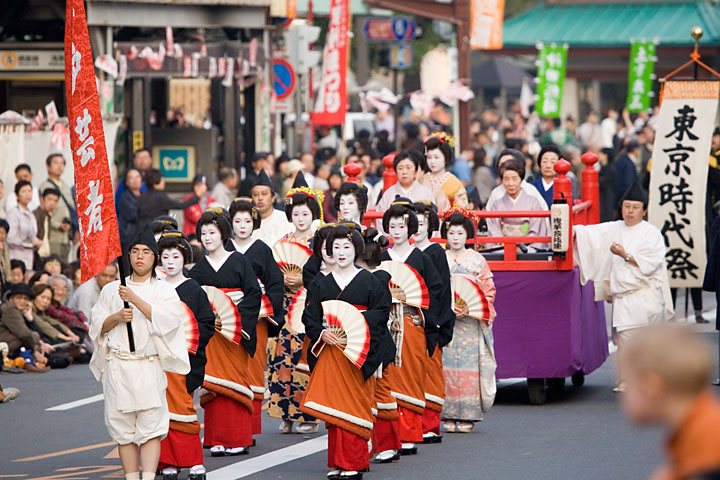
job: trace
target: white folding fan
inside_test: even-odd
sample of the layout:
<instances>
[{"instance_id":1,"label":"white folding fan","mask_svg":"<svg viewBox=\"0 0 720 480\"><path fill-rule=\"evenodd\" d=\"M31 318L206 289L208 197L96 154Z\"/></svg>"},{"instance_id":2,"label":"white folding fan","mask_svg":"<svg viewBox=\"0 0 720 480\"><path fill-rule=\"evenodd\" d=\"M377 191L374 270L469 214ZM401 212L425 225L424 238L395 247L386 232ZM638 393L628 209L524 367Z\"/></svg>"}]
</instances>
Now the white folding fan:
<instances>
[{"instance_id":1,"label":"white folding fan","mask_svg":"<svg viewBox=\"0 0 720 480\"><path fill-rule=\"evenodd\" d=\"M307 291L305 287L301 287L295 295L294 295L288 308L286 326L287 324L288 329L297 334L305 334L305 327L302 321L302 316L304 311L307 295Z\"/></svg>"},{"instance_id":2,"label":"white folding fan","mask_svg":"<svg viewBox=\"0 0 720 480\"><path fill-rule=\"evenodd\" d=\"M356 367L360 368L365 363L369 349L370 343L370 335L367 323L361 312L353 304L338 300L329 300L322 302L322 305L326 326L341 342L336 346L342 349L344 354Z\"/></svg>"},{"instance_id":3,"label":"white folding fan","mask_svg":"<svg viewBox=\"0 0 720 480\"><path fill-rule=\"evenodd\" d=\"M232 299L224 292L220 289L212 286L203 286L210 302L216 318L216 323L219 318L221 326L217 331L228 339L234 343L239 344L242 337L242 324L240 315Z\"/></svg>"},{"instance_id":4,"label":"white folding fan","mask_svg":"<svg viewBox=\"0 0 720 480\"><path fill-rule=\"evenodd\" d=\"M243 300L244 296L244 292L239 288L218 288L229 297L236 306Z\"/></svg>"},{"instance_id":5,"label":"white folding fan","mask_svg":"<svg viewBox=\"0 0 720 480\"><path fill-rule=\"evenodd\" d=\"M272 249L274 258L283 274L302 274L302 269L305 264L312 255L312 251L304 245L294 242L282 240L276 243Z\"/></svg>"},{"instance_id":6,"label":"white folding fan","mask_svg":"<svg viewBox=\"0 0 720 480\"><path fill-rule=\"evenodd\" d=\"M194 355L196 354L199 347L199 330L197 320L191 309L183 302L181 302L183 307L183 323L187 347L189 352Z\"/></svg>"},{"instance_id":7,"label":"white folding fan","mask_svg":"<svg viewBox=\"0 0 720 480\"><path fill-rule=\"evenodd\" d=\"M430 299L428 290L423 278L419 275L417 271L410 266L402 262L389 260L380 263L379 269L386 271L392 276L389 285L393 296L400 292L404 293L406 298L405 303L423 309L428 309Z\"/></svg>"},{"instance_id":8,"label":"white folding fan","mask_svg":"<svg viewBox=\"0 0 720 480\"><path fill-rule=\"evenodd\" d=\"M451 274L452 288L454 295L455 306L460 309L464 306L468 307L470 317L480 320L489 321L491 316L491 311L489 303L484 292L473 276L461 274Z\"/></svg>"}]
</instances>

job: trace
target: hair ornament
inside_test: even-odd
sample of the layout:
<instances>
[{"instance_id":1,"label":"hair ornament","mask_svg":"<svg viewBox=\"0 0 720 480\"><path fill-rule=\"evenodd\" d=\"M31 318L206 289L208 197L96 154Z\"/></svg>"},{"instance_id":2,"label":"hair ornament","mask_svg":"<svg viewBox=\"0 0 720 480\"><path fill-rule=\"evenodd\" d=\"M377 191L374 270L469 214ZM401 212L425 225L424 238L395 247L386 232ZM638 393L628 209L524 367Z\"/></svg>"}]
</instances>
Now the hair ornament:
<instances>
[{"instance_id":1,"label":"hair ornament","mask_svg":"<svg viewBox=\"0 0 720 480\"><path fill-rule=\"evenodd\" d=\"M431 133L424 142L425 145L430 138L436 138L442 143L447 143L451 148L455 148L455 138L451 135L443 131L437 131Z\"/></svg>"},{"instance_id":2,"label":"hair ornament","mask_svg":"<svg viewBox=\"0 0 720 480\"><path fill-rule=\"evenodd\" d=\"M324 197L324 193L318 190L314 190L308 187L296 187L290 189L286 195L286 205L293 205L292 200L292 196L297 193L302 193L311 198L316 200L320 208L320 220L321 224L324 223L323 206Z\"/></svg>"},{"instance_id":3,"label":"hair ornament","mask_svg":"<svg viewBox=\"0 0 720 480\"><path fill-rule=\"evenodd\" d=\"M208 207L210 208L206 208L205 212L212 212L216 214L216 215L223 216L225 213L223 209L219 207Z\"/></svg>"},{"instance_id":4,"label":"hair ornament","mask_svg":"<svg viewBox=\"0 0 720 480\"><path fill-rule=\"evenodd\" d=\"M182 233L175 231L166 231L161 234L161 238L172 237L182 238L184 236Z\"/></svg>"}]
</instances>

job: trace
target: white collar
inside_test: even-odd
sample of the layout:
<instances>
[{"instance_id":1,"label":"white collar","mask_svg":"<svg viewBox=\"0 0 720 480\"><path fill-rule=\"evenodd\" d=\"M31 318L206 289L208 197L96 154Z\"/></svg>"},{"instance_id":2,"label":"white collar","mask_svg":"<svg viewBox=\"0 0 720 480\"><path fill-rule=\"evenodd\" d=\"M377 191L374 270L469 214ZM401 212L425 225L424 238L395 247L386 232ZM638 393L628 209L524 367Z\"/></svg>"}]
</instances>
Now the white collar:
<instances>
[{"instance_id":1,"label":"white collar","mask_svg":"<svg viewBox=\"0 0 720 480\"><path fill-rule=\"evenodd\" d=\"M232 239L233 247L234 245L236 251L240 253L245 254L250 247L254 244L257 239L254 239L243 247L242 247L238 244L234 238Z\"/></svg>"},{"instance_id":2,"label":"white collar","mask_svg":"<svg viewBox=\"0 0 720 480\"><path fill-rule=\"evenodd\" d=\"M339 275L336 271L330 272L333 278L342 291L349 285L349 284L357 275L363 269L356 268L352 274L349 278L344 278Z\"/></svg>"},{"instance_id":3,"label":"white collar","mask_svg":"<svg viewBox=\"0 0 720 480\"><path fill-rule=\"evenodd\" d=\"M554 181L548 182L545 181L544 177L541 177L542 183L544 187L545 191L546 191L553 187L554 183Z\"/></svg>"},{"instance_id":4,"label":"white collar","mask_svg":"<svg viewBox=\"0 0 720 480\"><path fill-rule=\"evenodd\" d=\"M391 258L392 260L399 261L403 263L405 263L410 254L414 251L416 247L414 247L410 249L406 255L402 256L396 252L391 248L387 250L388 254Z\"/></svg>"},{"instance_id":5,"label":"white collar","mask_svg":"<svg viewBox=\"0 0 720 480\"><path fill-rule=\"evenodd\" d=\"M205 257L209 264L217 273L219 270L224 264L227 260L232 254L234 252L229 252L225 251L226 255L220 260L219 261L215 261L208 255L205 256ZM223 248L222 246L218 248Z\"/></svg>"}]
</instances>

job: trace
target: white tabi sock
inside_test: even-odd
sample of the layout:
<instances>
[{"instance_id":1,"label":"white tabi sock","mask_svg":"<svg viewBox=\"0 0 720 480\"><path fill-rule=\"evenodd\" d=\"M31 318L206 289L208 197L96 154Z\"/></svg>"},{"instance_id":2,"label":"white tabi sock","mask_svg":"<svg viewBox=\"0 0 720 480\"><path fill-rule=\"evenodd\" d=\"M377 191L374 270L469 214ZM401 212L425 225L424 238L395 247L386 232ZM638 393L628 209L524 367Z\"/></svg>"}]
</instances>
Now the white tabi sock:
<instances>
[{"instance_id":1,"label":"white tabi sock","mask_svg":"<svg viewBox=\"0 0 720 480\"><path fill-rule=\"evenodd\" d=\"M125 479L128 480L140 480L140 476L139 472L132 472L134 473L129 473L125 474Z\"/></svg>"},{"instance_id":2,"label":"white tabi sock","mask_svg":"<svg viewBox=\"0 0 720 480\"><path fill-rule=\"evenodd\" d=\"M155 472L143 472L142 475L141 480L155 480Z\"/></svg>"}]
</instances>

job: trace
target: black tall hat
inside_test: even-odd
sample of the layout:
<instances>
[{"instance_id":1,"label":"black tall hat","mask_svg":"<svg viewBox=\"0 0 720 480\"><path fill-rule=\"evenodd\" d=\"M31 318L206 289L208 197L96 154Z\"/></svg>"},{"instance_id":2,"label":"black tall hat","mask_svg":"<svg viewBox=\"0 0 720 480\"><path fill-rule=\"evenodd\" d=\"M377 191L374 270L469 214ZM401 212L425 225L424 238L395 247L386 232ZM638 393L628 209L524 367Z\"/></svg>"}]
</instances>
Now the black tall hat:
<instances>
[{"instance_id":1,"label":"black tall hat","mask_svg":"<svg viewBox=\"0 0 720 480\"><path fill-rule=\"evenodd\" d=\"M309 186L306 181L302 172L297 172L297 173L293 183L292 188L294 188L309 187Z\"/></svg>"},{"instance_id":2,"label":"black tall hat","mask_svg":"<svg viewBox=\"0 0 720 480\"><path fill-rule=\"evenodd\" d=\"M261 170L253 180L250 186L250 190L257 186L266 186L272 188L273 186L270 178L264 170Z\"/></svg>"},{"instance_id":3,"label":"black tall hat","mask_svg":"<svg viewBox=\"0 0 720 480\"><path fill-rule=\"evenodd\" d=\"M621 198L619 204L620 208L625 200L642 202L645 208L648 204L648 198L646 193L644 189L636 178L631 185Z\"/></svg>"},{"instance_id":4,"label":"black tall hat","mask_svg":"<svg viewBox=\"0 0 720 480\"><path fill-rule=\"evenodd\" d=\"M158 246L151 228L150 224L146 224L144 229L140 232L137 235L128 248L128 253L136 245L144 245L151 249L155 255L157 260L158 254Z\"/></svg>"}]
</instances>

